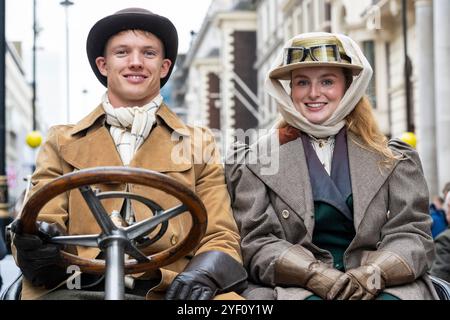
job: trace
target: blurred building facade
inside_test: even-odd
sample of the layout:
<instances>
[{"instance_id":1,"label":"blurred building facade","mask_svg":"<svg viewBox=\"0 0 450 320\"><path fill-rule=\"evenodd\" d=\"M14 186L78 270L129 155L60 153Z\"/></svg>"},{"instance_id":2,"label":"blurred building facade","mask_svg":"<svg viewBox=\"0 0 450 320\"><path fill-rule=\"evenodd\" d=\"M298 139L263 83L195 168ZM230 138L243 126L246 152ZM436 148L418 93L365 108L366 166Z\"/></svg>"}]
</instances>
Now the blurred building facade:
<instances>
[{"instance_id":1,"label":"blurred building facade","mask_svg":"<svg viewBox=\"0 0 450 320\"><path fill-rule=\"evenodd\" d=\"M34 161L34 150L29 147L26 143L26 136L32 129L32 88L26 79L21 56L20 43L15 43L7 42L6 59L6 153L6 160L8 184L9 204L12 205L26 187L25 178L32 173Z\"/></svg>"},{"instance_id":2,"label":"blurred building facade","mask_svg":"<svg viewBox=\"0 0 450 320\"><path fill-rule=\"evenodd\" d=\"M414 131L418 137L417 148L420 154L431 195L438 194L445 182L450 181L450 127L450 109L447 104L450 98L450 36L450 1L446 0L267 0L237 1L213 0L208 14L187 55L184 67L186 88L183 103L187 107L188 121L195 122L230 133L237 128L247 129L250 125L259 128L270 128L277 116L277 104L264 92L264 81L268 70L285 41L299 33L318 31L345 33L359 43L374 70L374 75L368 91L381 129L388 137L399 137L404 131ZM234 51L239 45L239 40L235 36L236 31L254 32L256 43L251 38L245 38L246 50ZM238 112L239 78L244 80L247 102L243 104L248 112ZM235 72L246 67L245 73L253 71L256 78L241 76L235 77ZM231 139L225 139L223 149ZM236 10L244 5L246 11Z\"/></svg>"},{"instance_id":3,"label":"blurred building facade","mask_svg":"<svg viewBox=\"0 0 450 320\"><path fill-rule=\"evenodd\" d=\"M199 32L193 35L191 47L183 61L179 64L174 76L176 84L173 93L177 96L176 101L187 108L187 123L202 125L212 129L220 146L225 147L233 135L236 128L245 130L258 127L260 114L256 80L257 74L254 63L256 59L256 38L257 18L254 4L250 1L222 0L213 0Z\"/></svg>"}]
</instances>

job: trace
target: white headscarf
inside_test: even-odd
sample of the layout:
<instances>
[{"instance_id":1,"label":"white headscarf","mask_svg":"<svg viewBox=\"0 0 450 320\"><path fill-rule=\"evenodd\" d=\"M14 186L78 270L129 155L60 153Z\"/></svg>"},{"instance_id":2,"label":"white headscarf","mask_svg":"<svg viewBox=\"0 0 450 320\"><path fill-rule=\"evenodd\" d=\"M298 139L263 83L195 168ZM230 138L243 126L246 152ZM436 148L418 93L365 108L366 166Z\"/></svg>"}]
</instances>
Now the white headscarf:
<instances>
[{"instance_id":1,"label":"white headscarf","mask_svg":"<svg viewBox=\"0 0 450 320\"><path fill-rule=\"evenodd\" d=\"M278 109L283 119L277 122L274 127L278 128L282 126L284 122L302 131L318 138L323 138L337 134L341 128L345 125L345 117L352 111L363 96L369 84L373 71L369 63L359 47L352 39L347 36L340 34L333 34L320 32L308 33L298 35L286 42L283 49L277 57L271 68L267 74L265 82L265 89L278 103ZM286 84L286 80L273 79L269 77L271 71L283 65L284 57L284 49L292 46L293 42L305 39L334 36L341 42L346 54L351 58L352 64L360 65L363 69L358 75L354 77L353 81L332 116L321 124L314 124L308 121L295 107L290 95L290 90L287 85L283 85L282 80Z\"/></svg>"},{"instance_id":2,"label":"white headscarf","mask_svg":"<svg viewBox=\"0 0 450 320\"><path fill-rule=\"evenodd\" d=\"M156 96L151 102L141 107L126 107L114 108L110 103L108 99L107 92L103 97L103 107L106 113L106 121L110 126L110 131L124 165L128 165L136 152L148 136L155 120L155 113L157 109L161 104L163 100L161 95Z\"/></svg>"}]
</instances>

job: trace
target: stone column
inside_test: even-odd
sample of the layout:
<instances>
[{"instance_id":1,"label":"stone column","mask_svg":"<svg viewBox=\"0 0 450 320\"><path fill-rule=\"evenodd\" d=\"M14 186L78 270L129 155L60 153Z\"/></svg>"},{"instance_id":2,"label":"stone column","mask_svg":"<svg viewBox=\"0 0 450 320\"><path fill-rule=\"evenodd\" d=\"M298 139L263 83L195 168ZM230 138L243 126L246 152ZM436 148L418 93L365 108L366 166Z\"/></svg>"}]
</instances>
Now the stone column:
<instances>
[{"instance_id":1,"label":"stone column","mask_svg":"<svg viewBox=\"0 0 450 320\"><path fill-rule=\"evenodd\" d=\"M433 0L434 18L434 36L435 80L435 95L437 138L437 158L438 166L439 188L442 188L444 184L450 180L450 86L450 36L450 0Z\"/></svg>"},{"instance_id":2,"label":"stone column","mask_svg":"<svg viewBox=\"0 0 450 320\"><path fill-rule=\"evenodd\" d=\"M438 185L436 135L436 112L435 108L434 63L433 15L433 4L432 0L415 0L416 27L416 34L417 38L416 43L418 86L418 124L417 128L418 144L418 149L422 162L426 179L429 187L431 196L439 194Z\"/></svg>"}]
</instances>

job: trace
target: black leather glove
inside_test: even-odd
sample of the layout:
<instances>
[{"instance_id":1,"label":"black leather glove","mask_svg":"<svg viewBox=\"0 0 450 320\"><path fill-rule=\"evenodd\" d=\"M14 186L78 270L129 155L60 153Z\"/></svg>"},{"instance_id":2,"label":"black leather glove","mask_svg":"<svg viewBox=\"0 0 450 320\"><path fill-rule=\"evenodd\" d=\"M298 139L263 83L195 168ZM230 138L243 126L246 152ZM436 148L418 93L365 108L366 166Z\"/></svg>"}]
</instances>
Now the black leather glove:
<instances>
[{"instance_id":1,"label":"black leather glove","mask_svg":"<svg viewBox=\"0 0 450 320\"><path fill-rule=\"evenodd\" d=\"M35 286L43 286L49 289L57 285L67 277L66 271L62 264L62 259L60 253L61 245L53 244L47 242L51 237L64 235L64 231L56 224L50 224L45 222L37 221L38 235L24 234L22 231L22 225L20 220L15 220L11 226L11 230L14 234L13 239L13 243L17 250L17 263L25 278L31 282Z\"/></svg>"},{"instance_id":2,"label":"black leather glove","mask_svg":"<svg viewBox=\"0 0 450 320\"><path fill-rule=\"evenodd\" d=\"M208 300L213 298L217 294L231 291L242 292L247 286L247 274L243 266L229 255L221 251L208 251L194 256L186 267L184 271L177 276L172 283L166 293L166 299L171 300Z\"/></svg>"}]
</instances>

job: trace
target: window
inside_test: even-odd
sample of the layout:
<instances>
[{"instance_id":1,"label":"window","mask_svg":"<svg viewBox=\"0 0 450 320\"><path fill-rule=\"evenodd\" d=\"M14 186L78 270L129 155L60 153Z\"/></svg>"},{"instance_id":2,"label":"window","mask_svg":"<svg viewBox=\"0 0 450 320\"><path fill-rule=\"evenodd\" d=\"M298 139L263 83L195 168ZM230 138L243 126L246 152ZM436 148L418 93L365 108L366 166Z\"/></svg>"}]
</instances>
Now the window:
<instances>
[{"instance_id":1,"label":"window","mask_svg":"<svg viewBox=\"0 0 450 320\"><path fill-rule=\"evenodd\" d=\"M331 13L332 11L331 4L330 2L326 2L325 5L325 21L331 21Z\"/></svg>"},{"instance_id":2,"label":"window","mask_svg":"<svg viewBox=\"0 0 450 320\"><path fill-rule=\"evenodd\" d=\"M372 67L373 71L374 69L374 74L369 84L369 86L367 92L369 99L372 104L373 108L376 109L377 105L376 106L377 101L376 96L376 71L375 50L375 44L373 40L368 40L370 41L364 41L363 44L363 50L366 57Z\"/></svg>"},{"instance_id":3,"label":"window","mask_svg":"<svg viewBox=\"0 0 450 320\"><path fill-rule=\"evenodd\" d=\"M306 13L307 11L308 27L308 32L310 32L314 31L315 28L314 23L314 18L315 16L313 11L313 7L311 2L308 2L307 4L307 8Z\"/></svg>"}]
</instances>

